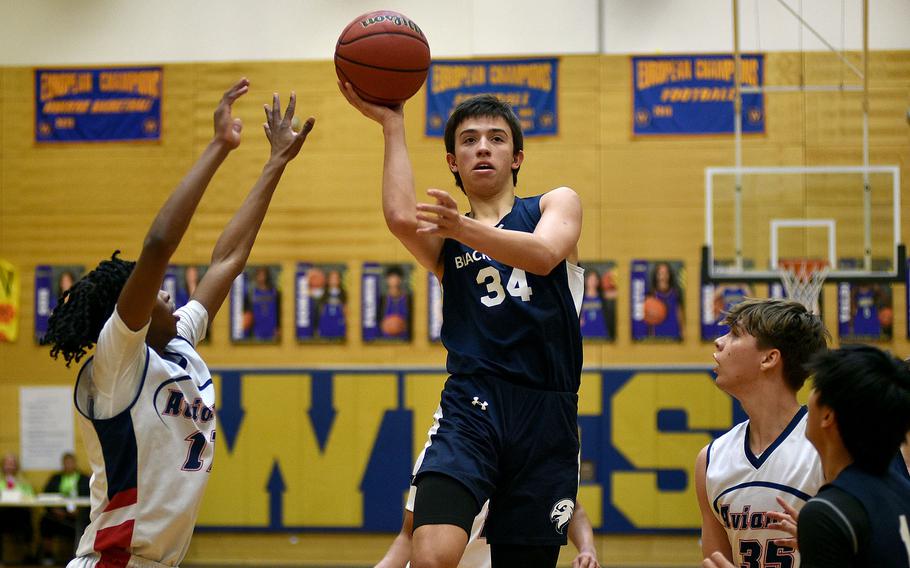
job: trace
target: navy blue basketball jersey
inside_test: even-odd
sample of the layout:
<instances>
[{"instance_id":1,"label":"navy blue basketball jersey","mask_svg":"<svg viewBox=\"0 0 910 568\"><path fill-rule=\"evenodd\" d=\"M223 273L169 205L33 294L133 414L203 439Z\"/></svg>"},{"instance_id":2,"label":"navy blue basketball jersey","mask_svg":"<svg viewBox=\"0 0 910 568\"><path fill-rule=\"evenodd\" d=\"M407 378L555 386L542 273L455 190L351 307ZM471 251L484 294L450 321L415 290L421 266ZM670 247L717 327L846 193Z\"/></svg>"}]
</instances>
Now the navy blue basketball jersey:
<instances>
[{"instance_id":1,"label":"navy blue basketball jersey","mask_svg":"<svg viewBox=\"0 0 910 568\"><path fill-rule=\"evenodd\" d=\"M446 239L443 246L443 320L441 339L448 351L447 369L449 373L498 377L515 384L539 389L575 393L579 388L582 354L579 312L583 290L583 269L567 261L559 264L548 275L540 276L501 263L452 239ZM512 210L499 221L498 228L532 233L541 217L539 196L529 198L516 198Z\"/></svg>"},{"instance_id":2,"label":"navy blue basketball jersey","mask_svg":"<svg viewBox=\"0 0 910 568\"><path fill-rule=\"evenodd\" d=\"M831 485L837 487L853 496L861 502L868 516L870 531L866 558L861 559L863 566L887 567L910 566L910 483L891 468L882 477L867 473L855 466L849 466L838 475Z\"/></svg>"}]
</instances>

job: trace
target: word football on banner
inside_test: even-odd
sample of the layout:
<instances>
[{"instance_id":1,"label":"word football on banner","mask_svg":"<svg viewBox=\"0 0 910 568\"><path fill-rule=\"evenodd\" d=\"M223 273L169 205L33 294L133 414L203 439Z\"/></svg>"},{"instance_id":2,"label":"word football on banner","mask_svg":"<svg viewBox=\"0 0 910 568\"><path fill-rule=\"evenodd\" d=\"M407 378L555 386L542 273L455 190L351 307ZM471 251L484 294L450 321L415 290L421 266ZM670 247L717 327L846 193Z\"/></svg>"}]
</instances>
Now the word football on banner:
<instances>
[{"instance_id":1,"label":"word football on banner","mask_svg":"<svg viewBox=\"0 0 910 568\"><path fill-rule=\"evenodd\" d=\"M633 95L634 104L633 127L635 135L729 134L734 132L735 66L733 57L728 55L682 55L674 56L632 57ZM765 129L764 99L762 93L742 93L742 133L763 133ZM759 87L763 85L763 55L742 55L741 60L741 86L746 87Z\"/></svg>"},{"instance_id":2,"label":"word football on banner","mask_svg":"<svg viewBox=\"0 0 910 568\"><path fill-rule=\"evenodd\" d=\"M558 58L541 59L432 61L427 80L427 99L426 136L443 136L446 121L454 108L468 98L481 94L492 94L511 105L520 121L525 136L555 135L557 131L557 90Z\"/></svg>"},{"instance_id":3,"label":"word football on banner","mask_svg":"<svg viewBox=\"0 0 910 568\"><path fill-rule=\"evenodd\" d=\"M38 69L35 73L36 118L34 139L38 142L78 142L159 140L161 130L161 103L163 71L161 67L143 67L138 68L80 69Z\"/></svg>"}]
</instances>

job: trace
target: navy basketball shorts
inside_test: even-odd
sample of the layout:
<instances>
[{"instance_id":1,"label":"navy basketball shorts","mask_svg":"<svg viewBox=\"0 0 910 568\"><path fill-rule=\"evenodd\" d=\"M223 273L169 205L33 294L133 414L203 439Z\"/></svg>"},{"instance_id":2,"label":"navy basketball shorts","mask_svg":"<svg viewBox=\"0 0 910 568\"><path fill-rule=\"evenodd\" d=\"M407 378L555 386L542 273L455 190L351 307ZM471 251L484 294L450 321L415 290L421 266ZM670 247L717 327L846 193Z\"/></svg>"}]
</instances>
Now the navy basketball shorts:
<instances>
[{"instance_id":1,"label":"navy basketball shorts","mask_svg":"<svg viewBox=\"0 0 910 568\"><path fill-rule=\"evenodd\" d=\"M454 375L446 381L441 398L441 416L414 481L429 472L446 474L463 483L475 496L479 507L489 498L490 504L484 533L491 544L548 545L565 545L578 487L579 437L577 423L577 393L546 391L519 386L498 378Z\"/></svg>"}]
</instances>

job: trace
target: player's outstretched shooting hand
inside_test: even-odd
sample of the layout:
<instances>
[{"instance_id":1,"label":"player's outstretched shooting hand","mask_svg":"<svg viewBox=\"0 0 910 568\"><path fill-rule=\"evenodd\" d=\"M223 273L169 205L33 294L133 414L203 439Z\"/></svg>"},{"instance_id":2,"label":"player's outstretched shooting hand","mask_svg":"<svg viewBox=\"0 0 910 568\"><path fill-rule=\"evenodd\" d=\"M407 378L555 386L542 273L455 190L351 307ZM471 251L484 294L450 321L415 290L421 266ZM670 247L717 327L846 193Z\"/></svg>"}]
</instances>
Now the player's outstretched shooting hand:
<instances>
[{"instance_id":1,"label":"player's outstretched shooting hand","mask_svg":"<svg viewBox=\"0 0 910 568\"><path fill-rule=\"evenodd\" d=\"M389 107L375 104L365 101L357 94L350 82L343 82L339 80L337 83L342 94L350 104L368 118L377 122L384 126L394 119L403 120L403 103L394 107Z\"/></svg>"},{"instance_id":2,"label":"player's outstretched shooting hand","mask_svg":"<svg viewBox=\"0 0 910 568\"><path fill-rule=\"evenodd\" d=\"M464 219L458 210L457 203L448 192L437 189L427 189L427 195L436 199L436 204L422 203L417 204L418 233L431 234L456 239L463 225Z\"/></svg>"},{"instance_id":3,"label":"player's outstretched shooting hand","mask_svg":"<svg viewBox=\"0 0 910 568\"><path fill-rule=\"evenodd\" d=\"M232 104L249 90L249 81L245 76L225 92L214 114L214 140L223 143L228 150L233 150L240 145L241 140L242 120L232 117Z\"/></svg>"},{"instance_id":4,"label":"player's outstretched shooting hand","mask_svg":"<svg viewBox=\"0 0 910 568\"><path fill-rule=\"evenodd\" d=\"M297 156L310 131L315 125L315 117L309 117L301 125L298 119L295 123L294 116L296 105L296 94L291 91L289 103L283 116L281 112L281 107L278 93L274 93L271 106L267 104L264 106L266 121L263 125L266 136L271 145L271 158L286 163ZM299 125L299 131L295 130L294 125Z\"/></svg>"}]
</instances>

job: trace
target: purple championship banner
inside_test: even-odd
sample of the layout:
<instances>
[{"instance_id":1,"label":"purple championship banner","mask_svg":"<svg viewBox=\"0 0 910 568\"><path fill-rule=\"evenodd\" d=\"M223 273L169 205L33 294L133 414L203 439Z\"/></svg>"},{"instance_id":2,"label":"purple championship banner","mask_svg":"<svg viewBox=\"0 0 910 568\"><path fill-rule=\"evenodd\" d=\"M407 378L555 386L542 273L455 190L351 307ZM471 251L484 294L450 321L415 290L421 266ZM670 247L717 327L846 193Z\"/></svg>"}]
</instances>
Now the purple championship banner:
<instances>
[{"instance_id":1,"label":"purple championship banner","mask_svg":"<svg viewBox=\"0 0 910 568\"><path fill-rule=\"evenodd\" d=\"M161 133L161 105L164 70L160 67L129 67L131 68L35 69L35 141L45 143L129 141L158 141Z\"/></svg>"},{"instance_id":2,"label":"purple championship banner","mask_svg":"<svg viewBox=\"0 0 910 568\"><path fill-rule=\"evenodd\" d=\"M426 136L443 137L446 121L454 108L468 98L481 94L491 94L511 105L521 124L525 137L555 135L558 131L558 58L540 59L518 59L433 61L428 72L426 92Z\"/></svg>"},{"instance_id":3,"label":"purple championship banner","mask_svg":"<svg viewBox=\"0 0 910 568\"><path fill-rule=\"evenodd\" d=\"M734 58L728 55L677 55L673 56L644 56L632 58L633 120L633 135L679 135L732 134L734 130ZM761 93L742 93L742 133L763 133L765 129L764 97ZM742 55L741 60L741 85L746 88L763 86L764 55Z\"/></svg>"}]
</instances>

